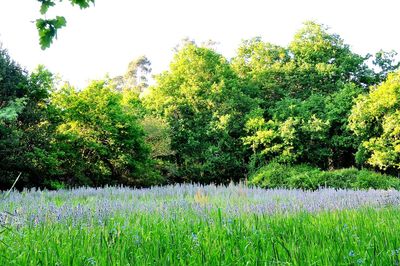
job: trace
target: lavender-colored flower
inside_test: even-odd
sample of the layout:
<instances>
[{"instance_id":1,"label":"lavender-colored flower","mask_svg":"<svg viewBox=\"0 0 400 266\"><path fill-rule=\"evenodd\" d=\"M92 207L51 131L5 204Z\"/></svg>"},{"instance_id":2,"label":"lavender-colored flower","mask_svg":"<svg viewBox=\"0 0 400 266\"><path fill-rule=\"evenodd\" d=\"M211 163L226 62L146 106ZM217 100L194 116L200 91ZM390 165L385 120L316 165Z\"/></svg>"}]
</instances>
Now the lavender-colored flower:
<instances>
[{"instance_id":1,"label":"lavender-colored flower","mask_svg":"<svg viewBox=\"0 0 400 266\"><path fill-rule=\"evenodd\" d=\"M155 187L143 189L133 189L125 187L81 188L70 190L49 191L45 190L32 189L21 192L12 192L8 198L0 202L0 224L15 224L36 226L43 223L62 223L74 226L89 225L104 225L113 221L114 217L128 218L144 214L157 214L160 219L172 219L178 221L184 219L200 219L210 224L218 224L212 214L221 211L224 215L223 224L229 225L233 218L240 216L286 214L301 212L316 212L333 210L354 209L365 207L371 207L400 206L400 192L395 190L338 190L325 188L314 191L304 191L300 190L248 188L242 185L217 186L211 185L178 184L162 187ZM207 195L207 199L199 203L198 198L199 190L203 195ZM342 230L348 230L345 225Z\"/></svg>"}]
</instances>

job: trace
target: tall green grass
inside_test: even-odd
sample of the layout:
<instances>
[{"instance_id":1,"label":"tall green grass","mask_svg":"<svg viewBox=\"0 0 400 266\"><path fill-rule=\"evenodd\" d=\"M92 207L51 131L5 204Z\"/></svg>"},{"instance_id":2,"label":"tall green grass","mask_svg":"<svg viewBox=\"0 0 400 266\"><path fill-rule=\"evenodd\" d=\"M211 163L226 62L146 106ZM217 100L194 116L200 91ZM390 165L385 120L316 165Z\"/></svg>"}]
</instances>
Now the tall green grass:
<instances>
[{"instance_id":1,"label":"tall green grass","mask_svg":"<svg viewBox=\"0 0 400 266\"><path fill-rule=\"evenodd\" d=\"M221 209L215 208L201 215L190 210L179 209L172 215L164 216L158 213L133 213L129 218L116 216L102 224L88 224L83 221L76 223L45 223L34 226L23 226L16 230L4 232L1 236L8 246L0 244L0 265L399 265L400 237L400 213L398 207L388 207L379 209L365 208L357 210L349 210L322 212L313 214L303 212L295 214L275 215L238 214L237 216L227 216Z\"/></svg>"}]
</instances>

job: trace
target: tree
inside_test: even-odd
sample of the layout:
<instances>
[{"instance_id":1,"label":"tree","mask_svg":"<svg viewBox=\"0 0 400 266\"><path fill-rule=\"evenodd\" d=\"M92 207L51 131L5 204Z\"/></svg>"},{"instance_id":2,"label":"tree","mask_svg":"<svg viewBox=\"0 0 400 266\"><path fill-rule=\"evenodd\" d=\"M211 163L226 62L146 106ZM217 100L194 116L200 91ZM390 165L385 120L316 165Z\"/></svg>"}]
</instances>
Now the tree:
<instances>
[{"instance_id":1,"label":"tree","mask_svg":"<svg viewBox=\"0 0 400 266\"><path fill-rule=\"evenodd\" d=\"M267 109L275 102L285 97L305 99L312 94L330 94L341 89L345 83L353 83L364 88L374 83L375 77L373 72L366 63L368 56L363 57L351 51L349 45L345 44L339 35L329 33L327 27L313 22L306 22L303 27L296 34L287 48L263 42L259 37L243 42L239 48L237 55L232 61L233 68L240 77L246 80L249 88L258 94L258 98L263 100L262 106Z\"/></svg>"},{"instance_id":2,"label":"tree","mask_svg":"<svg viewBox=\"0 0 400 266\"><path fill-rule=\"evenodd\" d=\"M356 102L352 109L349 119L349 126L360 139L361 143L356 156L358 163L363 164L365 163L383 170L400 170L400 142L399 138L400 134L400 72L398 71L388 75L387 80L377 87L371 87L369 93L358 97Z\"/></svg>"},{"instance_id":3,"label":"tree","mask_svg":"<svg viewBox=\"0 0 400 266\"><path fill-rule=\"evenodd\" d=\"M169 70L156 77L157 82L155 86L150 87L150 92L144 99L145 105L156 114L166 119L171 129L171 148L175 153L174 158L179 170L180 181L205 182L226 182L230 180L237 180L243 177L245 172L245 157L240 138L243 134L244 116L254 106L253 102L243 91L238 79L227 60L213 50L190 43L186 43L175 55Z\"/></svg>"},{"instance_id":4,"label":"tree","mask_svg":"<svg viewBox=\"0 0 400 266\"><path fill-rule=\"evenodd\" d=\"M156 168L168 182L173 182L179 179L179 175L177 167L175 163L174 164L175 151L172 150L171 145L171 138L172 134L171 129L169 125L165 119L151 114L145 114L145 116L140 119L140 123L144 129L145 135L145 141L149 146L151 150L151 157L155 162L155 166Z\"/></svg>"},{"instance_id":5,"label":"tree","mask_svg":"<svg viewBox=\"0 0 400 266\"><path fill-rule=\"evenodd\" d=\"M290 53L293 55L293 59L300 71L307 75L300 80L301 84L307 86L316 91L331 93L332 91L337 90L337 84L351 82L365 88L373 82L373 71L367 66L366 62L370 55L364 57L354 53L350 50L350 46L344 43L343 39L337 34L329 33L329 28L324 25L310 21L306 21L303 26L295 35L289 46Z\"/></svg>"},{"instance_id":6,"label":"tree","mask_svg":"<svg viewBox=\"0 0 400 266\"><path fill-rule=\"evenodd\" d=\"M67 21L64 16L57 16L54 18L49 19L47 18L40 18L36 20L36 25L39 35L39 42L43 50L50 47L52 43L54 38L57 38L57 34L58 30L65 26ZM62 0L36 0L41 3L40 12L43 15L45 15L50 7L56 6L57 2L62 2ZM95 3L95 0L68 0L72 6L78 6L82 9L88 8L90 5Z\"/></svg>"},{"instance_id":7,"label":"tree","mask_svg":"<svg viewBox=\"0 0 400 266\"><path fill-rule=\"evenodd\" d=\"M171 130L168 124L165 120L161 118L156 116L147 115L141 119L140 122L146 134L145 139L146 143L148 143L151 148L151 157L155 159L158 158L169 157L175 153L171 150Z\"/></svg>"},{"instance_id":8,"label":"tree","mask_svg":"<svg viewBox=\"0 0 400 266\"><path fill-rule=\"evenodd\" d=\"M395 71L400 67L400 63L397 59L396 61L397 52L393 50L388 52L381 50L375 54L375 57L373 61L373 64L378 67L379 72L376 73L376 83L379 83L383 81L387 78L388 74Z\"/></svg>"},{"instance_id":9,"label":"tree","mask_svg":"<svg viewBox=\"0 0 400 266\"><path fill-rule=\"evenodd\" d=\"M159 181L160 177L153 169L153 164L150 158L150 149L145 143L143 130L138 121L135 107L131 103L131 95L118 92L105 81L95 81L82 91L76 91L68 85L52 96L52 103L56 108L57 113L56 117L62 117L57 127L55 135L52 139L52 152L49 157L56 157L59 164L55 165L57 174L62 182L73 185L89 185L98 186L108 184L122 184L140 186L153 184Z\"/></svg>"},{"instance_id":10,"label":"tree","mask_svg":"<svg viewBox=\"0 0 400 266\"><path fill-rule=\"evenodd\" d=\"M149 78L149 74L150 76L152 70L151 67L151 63L146 56L140 56L129 63L126 73L122 76L118 76L113 78L113 82L114 82L118 90L127 89L137 91L138 94L143 93L148 86Z\"/></svg>"},{"instance_id":11,"label":"tree","mask_svg":"<svg viewBox=\"0 0 400 266\"><path fill-rule=\"evenodd\" d=\"M286 98L278 103L275 108L267 111L273 114L271 120L265 120L262 111L253 117L250 117L246 124L247 136L243 138L245 145L249 145L253 151L252 163L253 169L257 167L273 160L278 162L291 164L305 162L311 162L315 165L326 166L327 158L330 154L329 153L327 141L330 124L324 117L324 96L315 95L304 101L297 99Z\"/></svg>"},{"instance_id":12,"label":"tree","mask_svg":"<svg viewBox=\"0 0 400 266\"><path fill-rule=\"evenodd\" d=\"M49 95L51 90L53 77L51 73L41 66L30 75L11 59L6 50L0 49L0 189L8 187L12 182L14 177L20 172L23 174L19 184L27 184L40 185L40 175L37 175L32 159L31 154L35 149L43 149L47 144L47 137L49 132L49 128L44 126L46 122Z\"/></svg>"},{"instance_id":13,"label":"tree","mask_svg":"<svg viewBox=\"0 0 400 266\"><path fill-rule=\"evenodd\" d=\"M363 57L352 52L339 35L329 33L327 27L313 22L306 22L303 28L298 31L290 45L286 48L263 42L260 38L244 41L232 62L233 68L246 85L248 94L259 99L261 109L249 116L246 126L247 136L243 138L244 144L253 150L251 169L255 168L272 160L288 163L309 163L324 168L342 167L351 165L357 142L347 127L347 120L354 98L360 94L366 86L375 81L375 73L365 64L369 56Z\"/></svg>"},{"instance_id":14,"label":"tree","mask_svg":"<svg viewBox=\"0 0 400 266\"><path fill-rule=\"evenodd\" d=\"M28 83L28 78L26 72L17 64L11 59L6 50L5 50L0 47L0 188L10 187L12 176L16 176L18 170L14 168L15 162L13 159L18 158L20 154L19 149L19 142L22 132L18 126L18 119L26 104L26 98Z\"/></svg>"},{"instance_id":15,"label":"tree","mask_svg":"<svg viewBox=\"0 0 400 266\"><path fill-rule=\"evenodd\" d=\"M290 65L291 58L290 58L288 49L269 43L263 42L261 38L257 37L252 39L243 41L242 45L238 49L236 57L233 58L232 63L232 67L239 77L243 80L246 91L246 94L254 98L259 98L261 101L261 106L266 109L270 107L275 102L288 94L289 85L286 80L287 74L287 65Z\"/></svg>"}]
</instances>

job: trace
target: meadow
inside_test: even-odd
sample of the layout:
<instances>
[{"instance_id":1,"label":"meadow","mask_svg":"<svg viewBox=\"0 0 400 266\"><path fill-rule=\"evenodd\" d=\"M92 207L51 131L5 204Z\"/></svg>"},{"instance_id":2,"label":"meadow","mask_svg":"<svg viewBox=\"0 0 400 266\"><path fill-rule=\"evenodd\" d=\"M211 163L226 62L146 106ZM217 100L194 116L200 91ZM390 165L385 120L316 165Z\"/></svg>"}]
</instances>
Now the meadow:
<instances>
[{"instance_id":1,"label":"meadow","mask_svg":"<svg viewBox=\"0 0 400 266\"><path fill-rule=\"evenodd\" d=\"M399 265L400 239L400 218L399 214L400 192L395 190L347 190L321 189L314 191L250 188L243 185L215 186L181 185L134 189L124 187L82 188L55 191L25 190L21 192L13 192L5 199L0 202L0 223L3 230L0 236L0 265L363 265Z\"/></svg>"}]
</instances>

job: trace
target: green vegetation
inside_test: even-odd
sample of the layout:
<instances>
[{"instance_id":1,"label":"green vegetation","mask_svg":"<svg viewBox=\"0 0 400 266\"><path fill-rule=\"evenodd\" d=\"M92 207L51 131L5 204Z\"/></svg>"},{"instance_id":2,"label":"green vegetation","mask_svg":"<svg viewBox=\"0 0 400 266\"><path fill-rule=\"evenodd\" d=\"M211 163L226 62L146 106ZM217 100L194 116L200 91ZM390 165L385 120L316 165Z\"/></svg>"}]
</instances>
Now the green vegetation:
<instances>
[{"instance_id":1,"label":"green vegetation","mask_svg":"<svg viewBox=\"0 0 400 266\"><path fill-rule=\"evenodd\" d=\"M50 8L55 6L58 2L62 2L62 0L37 0L40 4L40 13L44 17L36 19L36 26L38 31L39 37L39 43L44 51L47 48L49 48L53 41L53 39L57 37L58 30L66 26L67 22L66 18L63 16L57 16L54 18L48 18L46 15L49 9ZM95 0L68 0L72 6L77 6L82 9L88 8L90 5L95 3Z\"/></svg>"},{"instance_id":2,"label":"green vegetation","mask_svg":"<svg viewBox=\"0 0 400 266\"><path fill-rule=\"evenodd\" d=\"M374 57L355 54L338 34L331 33L327 27L313 22L306 22L286 48L255 38L243 41L234 57L230 61L208 46L200 46L188 40L178 47L168 70L156 76L154 85L148 86L152 63L143 55L130 63L125 74L94 82L82 89L60 84L50 72L43 67L30 74L11 60L5 50L0 51L0 189L7 189L17 175L22 172L20 186L57 188L83 185L96 186L123 184L131 186L145 186L178 182L223 183L236 182L251 176L252 183L266 187L284 186L316 189L320 186L363 188L398 188L397 181L390 176L398 176L400 152L398 141L399 64L395 59L396 52L378 51ZM263 176L263 171L270 172L273 167L288 167L273 181ZM41 1L43 13L57 1ZM82 7L88 7L93 1L70 1ZM287 177L294 168L303 173L291 179ZM379 169L384 175L372 172ZM368 169L357 171L351 167Z\"/></svg>"},{"instance_id":3,"label":"green vegetation","mask_svg":"<svg viewBox=\"0 0 400 266\"><path fill-rule=\"evenodd\" d=\"M141 125L142 109L137 93L131 90L118 91L109 81L94 81L85 90L77 91L67 84L56 91L52 74L41 67L29 76L10 60L6 52L2 50L3 78L0 82L4 107L0 109L0 188L8 188L20 172L24 173L18 186L45 186L51 188L82 185L101 186L108 184L125 184L135 186L146 186L162 183L162 178L155 168L155 163L150 156L151 148L145 140L145 133Z\"/></svg>"},{"instance_id":4,"label":"green vegetation","mask_svg":"<svg viewBox=\"0 0 400 266\"><path fill-rule=\"evenodd\" d=\"M5 231L1 238L7 245L0 243L0 265L216 265L268 265L275 264L308 265L396 265L400 259L399 249L400 237L398 230L400 224L398 191L345 191L323 190L316 192L305 192L290 190L268 190L250 189L238 186L220 187L210 186L204 187L187 185L181 186L134 190L121 188L91 189L79 189L71 191L43 192L33 191L20 194L14 192L10 195L12 200L0 204L1 208L9 210L16 208L15 216L6 220L15 230ZM348 204L351 209L341 209ZM32 206L33 199L36 203Z\"/></svg>"},{"instance_id":5,"label":"green vegetation","mask_svg":"<svg viewBox=\"0 0 400 266\"><path fill-rule=\"evenodd\" d=\"M12 246L0 249L5 256L0 258L2 265L27 265L32 264L53 265L147 265L151 264L166 265L230 265L286 263L296 265L336 265L340 264L357 265L395 265L400 259L398 244L400 240L397 232L400 222L397 209L387 210L369 210L326 213L316 215L306 214L278 217L241 216L232 218L229 224L216 222L212 224L197 218L188 213L183 214L184 219L163 218L157 215L134 215L128 220L115 217L113 221L104 226L96 226L84 231L79 227L71 227L48 225L22 230L22 236L11 236L8 232L3 239ZM218 221L217 213L211 215L215 221Z\"/></svg>"},{"instance_id":6,"label":"green vegetation","mask_svg":"<svg viewBox=\"0 0 400 266\"><path fill-rule=\"evenodd\" d=\"M85 88L77 88L62 82L42 65L30 74L12 60L5 49L0 48L0 265L363 265L400 265L400 171L400 66L395 51L379 51L373 56L355 54L339 35L332 33L326 26L307 21L286 47L271 44L258 37L243 41L233 59L228 59L209 46L187 41L177 47L169 69L151 79L151 63L145 55L131 61L125 74L93 81ZM42 49L49 47L67 20L62 16L46 18L48 10L63 0L38 0L42 17L36 20ZM69 0L63 2L87 9L96 0Z\"/></svg>"},{"instance_id":7,"label":"green vegetation","mask_svg":"<svg viewBox=\"0 0 400 266\"><path fill-rule=\"evenodd\" d=\"M154 114L166 119L171 128L171 149L175 151L175 159L178 169L179 181L212 182L225 182L231 179L237 180L243 177L245 172L245 154L240 137L245 133L243 129L245 116L254 105L227 60L215 52L207 48L199 47L189 42L176 54L169 70L157 77L157 85L150 88L149 95L144 98L145 106Z\"/></svg>"},{"instance_id":8,"label":"green vegetation","mask_svg":"<svg viewBox=\"0 0 400 266\"><path fill-rule=\"evenodd\" d=\"M400 179L392 176L386 175L363 169L362 171L355 168L346 168L337 170L323 171L317 168L307 165L298 165L292 166L273 162L261 168L249 177L249 184L266 188L298 188L310 190L314 190L323 187L328 187L346 189L367 189L371 188L376 189L400 189Z\"/></svg>"},{"instance_id":9,"label":"green vegetation","mask_svg":"<svg viewBox=\"0 0 400 266\"><path fill-rule=\"evenodd\" d=\"M32 163L32 153L36 147L38 149L43 149L48 146L47 138L50 133L51 128L41 126L48 118L48 114L51 107L47 104L52 90L52 74L41 66L34 72L29 75L18 65L12 61L5 50L0 50L0 188L5 189L9 188L17 176L19 172L23 172L21 185L40 185L36 173L37 169Z\"/></svg>"},{"instance_id":10,"label":"green vegetation","mask_svg":"<svg viewBox=\"0 0 400 266\"><path fill-rule=\"evenodd\" d=\"M338 35L328 33L327 28L309 21L295 36L288 48L274 46L259 39L255 39L244 42L233 62L238 73L252 85L252 89L260 103L260 109L252 112L246 123L247 134L244 138L244 144L253 150L252 160L254 168L271 160L276 160L287 163L310 163L322 168L334 168L347 167L353 164L353 156L357 142L347 127L349 114L352 107L352 101L370 85L374 84L375 73L365 65L367 58L353 53Z\"/></svg>"},{"instance_id":11,"label":"green vegetation","mask_svg":"<svg viewBox=\"0 0 400 266\"><path fill-rule=\"evenodd\" d=\"M372 88L368 94L359 96L352 110L350 118L350 126L356 135L362 140L356 156L357 161L361 164L366 163L384 170L395 171L400 169L400 142L399 138L400 128L400 71L389 75L386 81L376 87Z\"/></svg>"},{"instance_id":12,"label":"green vegetation","mask_svg":"<svg viewBox=\"0 0 400 266\"><path fill-rule=\"evenodd\" d=\"M56 92L52 96L52 102L54 110L53 119L60 122L52 123L57 125L50 141L51 146L47 153L37 149L34 157L37 161L41 169L46 169L54 176L66 184L100 186L108 184L149 185L157 183L161 181L157 173L153 170L153 165L150 159L150 149L144 141L144 132L138 121L138 111L136 107L137 97L129 91L118 92L108 85L102 82L94 82L85 89L78 92L67 86Z\"/></svg>"}]
</instances>

